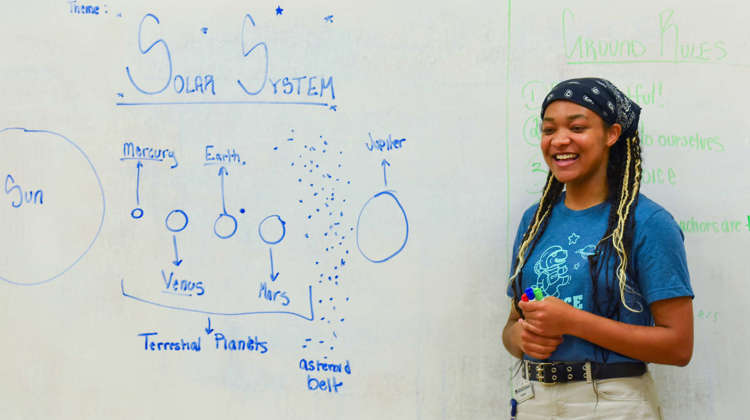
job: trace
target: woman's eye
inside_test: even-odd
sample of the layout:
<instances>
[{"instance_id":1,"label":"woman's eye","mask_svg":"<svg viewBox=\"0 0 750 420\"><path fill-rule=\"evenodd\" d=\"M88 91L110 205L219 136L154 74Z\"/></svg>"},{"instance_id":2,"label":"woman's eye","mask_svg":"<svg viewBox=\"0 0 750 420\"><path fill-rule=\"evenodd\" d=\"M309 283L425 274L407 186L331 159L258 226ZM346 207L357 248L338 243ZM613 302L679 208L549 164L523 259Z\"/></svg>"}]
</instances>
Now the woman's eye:
<instances>
[{"instance_id":1,"label":"woman's eye","mask_svg":"<svg viewBox=\"0 0 750 420\"><path fill-rule=\"evenodd\" d=\"M586 127L580 126L574 126L570 129L574 132L582 132L585 128Z\"/></svg>"},{"instance_id":2,"label":"woman's eye","mask_svg":"<svg viewBox=\"0 0 750 420\"><path fill-rule=\"evenodd\" d=\"M551 134L555 131L554 130L553 128L545 128L543 127L541 131L542 131L542 134L547 135Z\"/></svg>"}]
</instances>

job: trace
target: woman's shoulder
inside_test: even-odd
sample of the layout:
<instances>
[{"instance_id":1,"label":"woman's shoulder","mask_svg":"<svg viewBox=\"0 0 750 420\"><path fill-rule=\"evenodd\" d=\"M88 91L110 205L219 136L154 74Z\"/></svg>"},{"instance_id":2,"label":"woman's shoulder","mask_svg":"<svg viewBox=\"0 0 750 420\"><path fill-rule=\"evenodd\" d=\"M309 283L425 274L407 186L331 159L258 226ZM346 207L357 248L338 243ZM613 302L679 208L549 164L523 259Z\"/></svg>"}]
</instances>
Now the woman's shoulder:
<instances>
[{"instance_id":1,"label":"woman's shoulder","mask_svg":"<svg viewBox=\"0 0 750 420\"><path fill-rule=\"evenodd\" d=\"M540 204L538 201L529 205L523 213L520 223L520 227L524 229L529 226L529 225L533 219L536 212Z\"/></svg>"},{"instance_id":2,"label":"woman's shoulder","mask_svg":"<svg viewBox=\"0 0 750 420\"><path fill-rule=\"evenodd\" d=\"M672 237L683 241L684 236L678 223L666 208L644 195L639 193L638 203L635 210L635 228L636 238L642 238L646 235L651 236L655 235Z\"/></svg>"},{"instance_id":3,"label":"woman's shoulder","mask_svg":"<svg viewBox=\"0 0 750 420\"><path fill-rule=\"evenodd\" d=\"M639 193L637 205L635 209L635 220L636 224L641 223L646 223L674 221L672 214L663 206L641 193Z\"/></svg>"}]
</instances>

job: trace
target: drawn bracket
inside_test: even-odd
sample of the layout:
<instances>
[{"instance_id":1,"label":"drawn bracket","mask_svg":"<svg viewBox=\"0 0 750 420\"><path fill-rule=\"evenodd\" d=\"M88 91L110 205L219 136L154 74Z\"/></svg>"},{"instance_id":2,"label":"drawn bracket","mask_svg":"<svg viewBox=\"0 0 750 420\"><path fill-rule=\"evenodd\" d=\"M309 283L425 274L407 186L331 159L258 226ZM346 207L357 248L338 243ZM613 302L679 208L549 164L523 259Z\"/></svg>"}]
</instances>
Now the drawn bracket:
<instances>
[{"instance_id":1,"label":"drawn bracket","mask_svg":"<svg viewBox=\"0 0 750 420\"><path fill-rule=\"evenodd\" d=\"M259 311L237 312L215 312L177 306L167 305L135 296L126 292L124 286L124 277L121 281L121 292L124 297L132 299L136 301L167 309L211 315L224 316L237 316L260 315L288 315L295 316L308 321L315 321L312 294L312 286L308 286L309 308L310 310L309 315L288 311Z\"/></svg>"}]
</instances>

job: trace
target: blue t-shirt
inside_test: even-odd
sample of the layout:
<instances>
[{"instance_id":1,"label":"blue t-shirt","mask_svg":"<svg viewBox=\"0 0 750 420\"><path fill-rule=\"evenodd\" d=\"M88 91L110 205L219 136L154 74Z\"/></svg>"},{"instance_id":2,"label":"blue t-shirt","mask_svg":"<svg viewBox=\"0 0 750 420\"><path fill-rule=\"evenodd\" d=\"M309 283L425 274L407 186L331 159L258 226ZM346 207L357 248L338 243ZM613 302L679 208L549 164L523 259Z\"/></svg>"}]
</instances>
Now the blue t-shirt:
<instances>
[{"instance_id":1,"label":"blue t-shirt","mask_svg":"<svg viewBox=\"0 0 750 420\"><path fill-rule=\"evenodd\" d=\"M554 296L580 309L593 312L592 283L588 259L606 230L610 207L607 201L583 210L571 210L564 205L564 193L561 199L553 208L548 225L533 252L527 259L522 272L522 291L528 287L540 287L546 296ZM625 308L620 308L620 321L637 325L653 325L653 320L649 307L651 303L659 300L684 296L694 297L690 284L682 232L670 213L641 193L635 211L635 232L630 259L637 274L637 282L628 281L632 292L626 294L626 301L630 307L643 310L639 312L632 312ZM634 359L600 348L580 338L566 335L548 361L582 361L587 360L610 363L635 361ZM614 283L616 294L606 297L603 270L598 282L599 302L620 298L616 275L617 257L613 251L609 277ZM515 260L520 242L536 211L538 203L525 211L516 236L513 255ZM514 295L510 284L507 290L508 297Z\"/></svg>"}]
</instances>

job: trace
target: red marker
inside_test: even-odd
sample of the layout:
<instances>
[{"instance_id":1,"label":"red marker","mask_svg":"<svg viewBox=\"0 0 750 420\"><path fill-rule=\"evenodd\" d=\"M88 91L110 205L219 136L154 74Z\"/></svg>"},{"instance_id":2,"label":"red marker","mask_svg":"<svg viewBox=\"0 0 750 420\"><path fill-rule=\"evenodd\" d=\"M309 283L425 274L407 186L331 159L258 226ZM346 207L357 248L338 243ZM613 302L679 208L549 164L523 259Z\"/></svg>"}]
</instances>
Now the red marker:
<instances>
[{"instance_id":1,"label":"red marker","mask_svg":"<svg viewBox=\"0 0 750 420\"><path fill-rule=\"evenodd\" d=\"M528 302L529 300L528 296L526 294L522 294L521 299L524 302Z\"/></svg>"}]
</instances>

